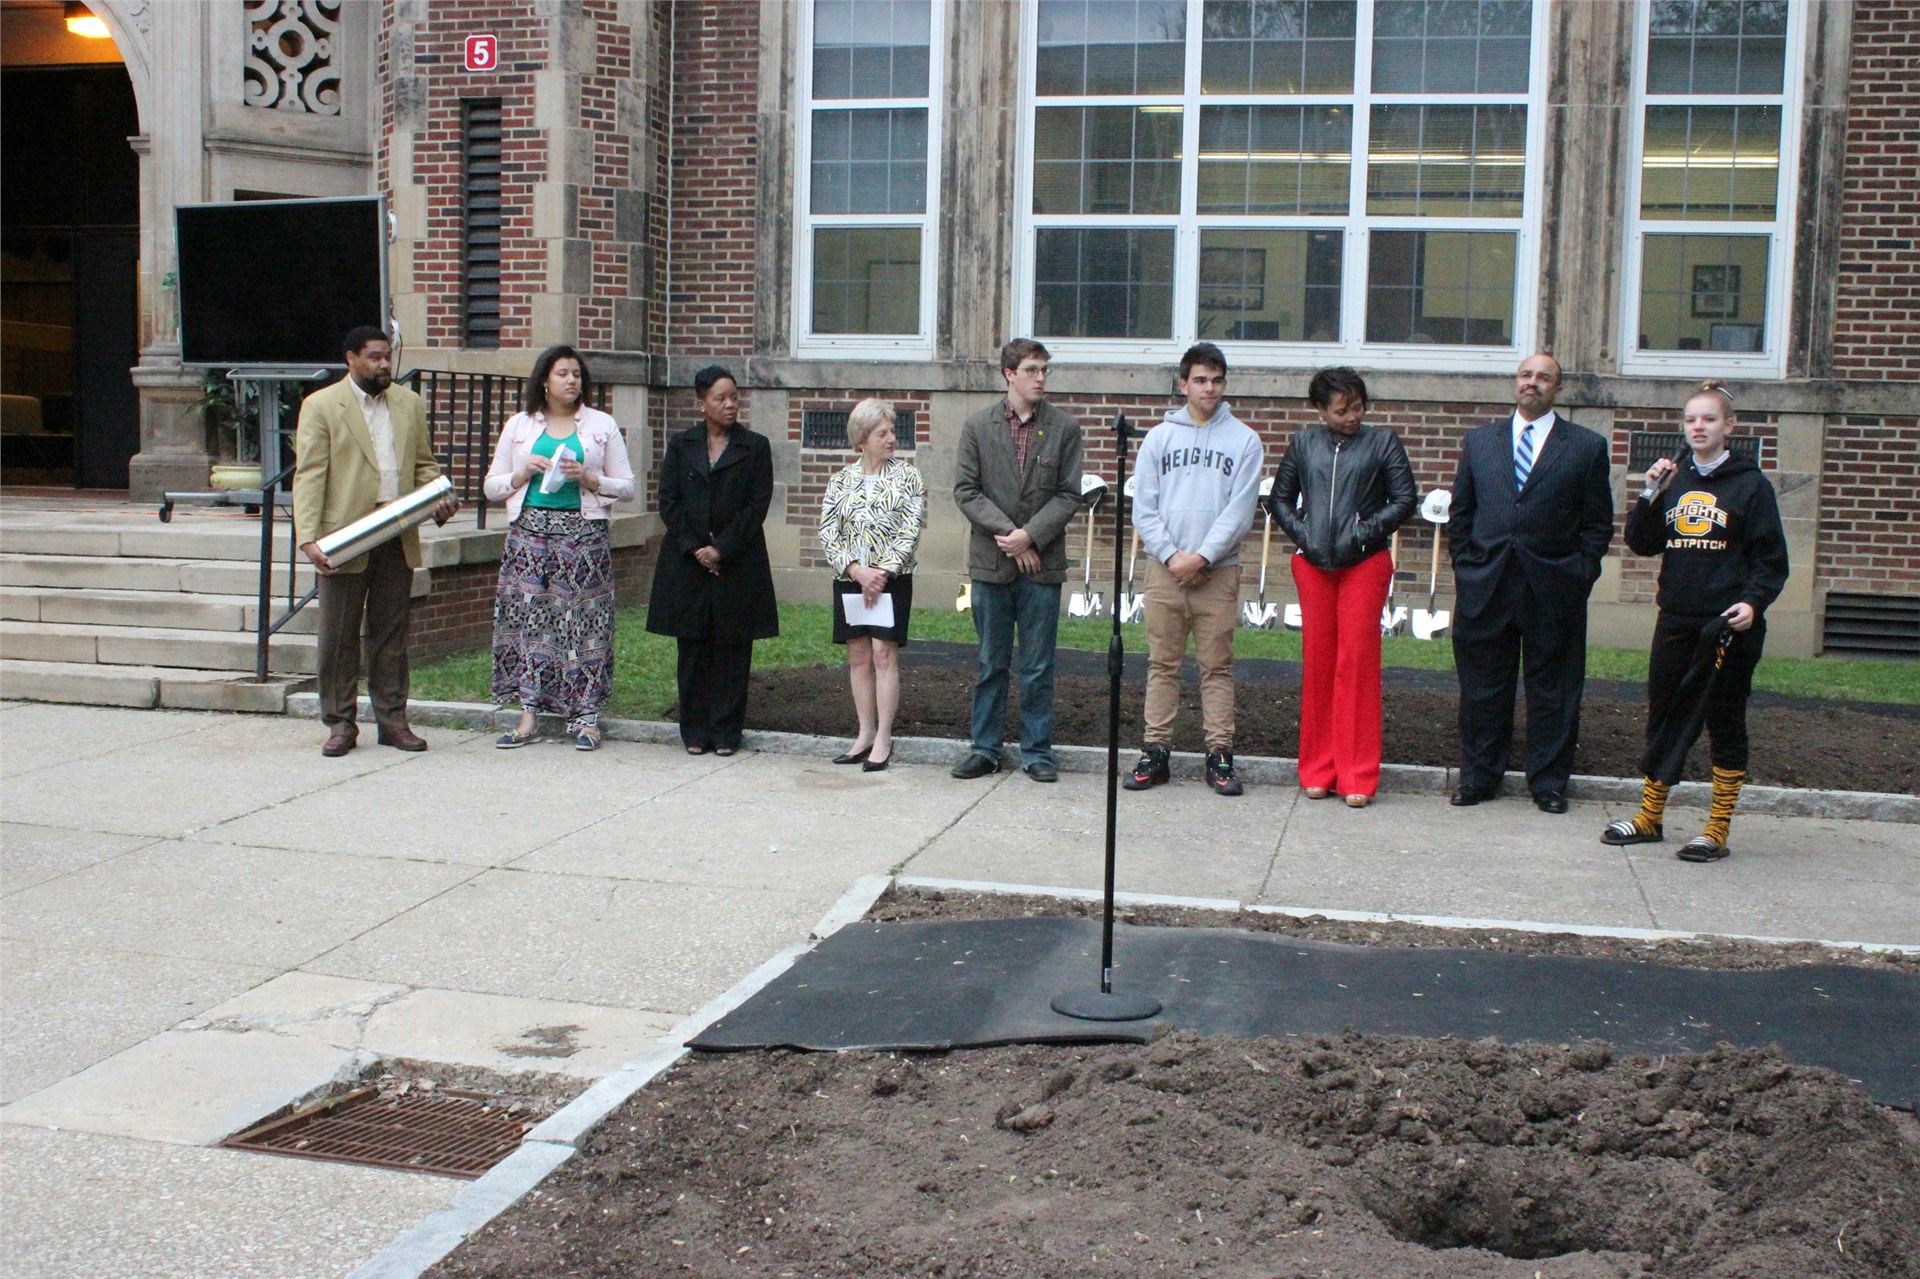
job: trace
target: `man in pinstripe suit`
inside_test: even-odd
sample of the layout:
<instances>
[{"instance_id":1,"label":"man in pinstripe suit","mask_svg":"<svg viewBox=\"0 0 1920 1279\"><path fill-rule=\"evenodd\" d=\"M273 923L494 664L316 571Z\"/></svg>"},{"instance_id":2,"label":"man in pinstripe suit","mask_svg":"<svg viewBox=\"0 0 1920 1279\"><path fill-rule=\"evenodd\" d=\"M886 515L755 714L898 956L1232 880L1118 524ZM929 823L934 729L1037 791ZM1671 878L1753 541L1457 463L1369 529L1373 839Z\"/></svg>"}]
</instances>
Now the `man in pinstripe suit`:
<instances>
[{"instance_id":1,"label":"man in pinstripe suit","mask_svg":"<svg viewBox=\"0 0 1920 1279\"><path fill-rule=\"evenodd\" d=\"M1516 677L1524 664L1527 710L1526 777L1535 803L1543 812L1564 813L1576 746L1585 668L1587 600L1614 530L1608 447L1603 437L1555 414L1552 406L1562 384L1562 370L1552 355L1537 354L1523 362L1516 374L1515 412L1465 435L1446 528L1457 590L1452 639L1459 682L1460 779L1450 801L1457 806L1475 805L1496 795L1512 745Z\"/></svg>"}]
</instances>

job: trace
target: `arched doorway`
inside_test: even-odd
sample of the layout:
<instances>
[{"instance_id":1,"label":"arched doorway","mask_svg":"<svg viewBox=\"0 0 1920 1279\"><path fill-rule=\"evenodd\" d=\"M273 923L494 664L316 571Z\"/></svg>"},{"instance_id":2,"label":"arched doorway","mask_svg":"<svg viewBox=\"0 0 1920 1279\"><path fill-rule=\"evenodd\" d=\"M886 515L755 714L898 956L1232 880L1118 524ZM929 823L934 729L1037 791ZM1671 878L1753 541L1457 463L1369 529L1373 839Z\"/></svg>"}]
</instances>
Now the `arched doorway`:
<instances>
[{"instance_id":1,"label":"arched doorway","mask_svg":"<svg viewBox=\"0 0 1920 1279\"><path fill-rule=\"evenodd\" d=\"M47 0L10 0L0 11L0 392L4 435L0 437L0 478L7 482L98 488L126 488L129 460L140 447L139 402L129 371L138 361L139 162L128 140L141 131L133 85L112 36L69 29L68 19L92 16L85 8Z\"/></svg>"}]
</instances>

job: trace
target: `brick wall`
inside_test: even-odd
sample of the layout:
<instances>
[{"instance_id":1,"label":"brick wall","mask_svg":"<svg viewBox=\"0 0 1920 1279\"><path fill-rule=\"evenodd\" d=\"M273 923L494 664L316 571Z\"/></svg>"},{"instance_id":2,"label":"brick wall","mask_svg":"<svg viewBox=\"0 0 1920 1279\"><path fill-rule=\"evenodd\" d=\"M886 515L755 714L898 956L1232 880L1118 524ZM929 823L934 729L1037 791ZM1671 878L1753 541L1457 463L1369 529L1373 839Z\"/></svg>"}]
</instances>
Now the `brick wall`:
<instances>
[{"instance_id":1,"label":"brick wall","mask_svg":"<svg viewBox=\"0 0 1920 1279\"><path fill-rule=\"evenodd\" d=\"M1853 55L1846 147L1833 369L1835 376L1920 380L1920 10L1909 0L1855 0L1853 20Z\"/></svg>"},{"instance_id":2,"label":"brick wall","mask_svg":"<svg viewBox=\"0 0 1920 1279\"><path fill-rule=\"evenodd\" d=\"M1826 468L1821 481L1818 573L1821 584L1834 591L1920 597L1920 495L1915 495L1916 459L1920 457L1920 417L1850 417L1829 420L1825 438Z\"/></svg>"},{"instance_id":3,"label":"brick wall","mask_svg":"<svg viewBox=\"0 0 1920 1279\"><path fill-rule=\"evenodd\" d=\"M589 349L659 349L653 245L664 242L665 208L650 193L664 188L666 147L648 143L666 132L665 67L646 64L648 50L664 50L665 6L647 6L648 32L619 22L617 0L580 0L580 17L591 23L592 70L576 77L579 109L572 121L592 159L587 182L568 180L560 161L576 143L567 130L536 127L535 75L549 70L560 22L530 0L438 0L403 42L393 37L394 1L386 0L378 51L383 99L379 170L385 181L406 181L425 188L427 230L413 246L411 275L395 286L426 299L427 332L409 336L420 345L457 348L464 344L462 116L467 100L497 98L502 102L501 347L541 346L558 337ZM563 181L563 225L542 227L536 239L533 214L537 183ZM561 291L571 294L560 334L534 332L533 295ZM490 33L500 41L497 70L483 73L464 69L465 36ZM409 174L391 173L392 130L421 119ZM549 251L559 236L585 255L586 271L560 281L561 267ZM410 48L411 64L397 64Z\"/></svg>"},{"instance_id":4,"label":"brick wall","mask_svg":"<svg viewBox=\"0 0 1920 1279\"><path fill-rule=\"evenodd\" d=\"M421 662L456 652L490 647L499 570L497 562L462 564L433 569L431 594L415 601L410 622L410 658ZM652 546L616 548L612 553L616 599L621 607L644 605L654 557Z\"/></svg>"},{"instance_id":5,"label":"brick wall","mask_svg":"<svg viewBox=\"0 0 1920 1279\"><path fill-rule=\"evenodd\" d=\"M667 346L675 354L740 357L752 352L755 290L758 119L758 0L715 0L675 8L674 44L671 317Z\"/></svg>"}]
</instances>

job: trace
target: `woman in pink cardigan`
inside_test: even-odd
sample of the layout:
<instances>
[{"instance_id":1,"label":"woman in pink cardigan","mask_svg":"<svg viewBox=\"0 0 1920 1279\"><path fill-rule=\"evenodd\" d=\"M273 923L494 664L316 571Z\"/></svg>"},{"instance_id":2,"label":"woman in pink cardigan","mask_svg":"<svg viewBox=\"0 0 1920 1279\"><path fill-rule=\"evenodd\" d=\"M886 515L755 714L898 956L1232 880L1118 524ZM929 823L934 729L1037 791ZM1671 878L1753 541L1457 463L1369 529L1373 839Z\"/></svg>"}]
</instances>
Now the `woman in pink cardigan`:
<instances>
[{"instance_id":1,"label":"woman in pink cardigan","mask_svg":"<svg viewBox=\"0 0 1920 1279\"><path fill-rule=\"evenodd\" d=\"M635 482L621 430L610 415L584 405L591 381L582 357L564 344L542 352L528 381L524 410L505 423L484 487L486 498L506 503L510 523L497 588L493 656L492 695L496 705L520 704L520 724L495 742L499 748L514 748L537 740L536 712L560 716L577 750L592 751L600 745L599 714L611 690L615 602L607 517L611 504L634 496Z\"/></svg>"}]
</instances>

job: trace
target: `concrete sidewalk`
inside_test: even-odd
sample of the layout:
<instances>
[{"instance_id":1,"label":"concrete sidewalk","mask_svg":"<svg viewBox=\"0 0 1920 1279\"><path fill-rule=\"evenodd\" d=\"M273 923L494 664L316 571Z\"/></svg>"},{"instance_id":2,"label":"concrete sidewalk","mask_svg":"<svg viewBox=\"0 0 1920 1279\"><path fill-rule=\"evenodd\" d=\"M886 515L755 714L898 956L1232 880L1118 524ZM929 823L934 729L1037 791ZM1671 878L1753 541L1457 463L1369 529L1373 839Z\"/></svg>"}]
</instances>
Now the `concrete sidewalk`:
<instances>
[{"instance_id":1,"label":"concrete sidewalk","mask_svg":"<svg viewBox=\"0 0 1920 1279\"><path fill-rule=\"evenodd\" d=\"M381 1055L601 1077L654 1048L676 1023L784 947L800 941L857 877L885 873L1086 889L1100 885L1105 777L1071 771L1052 787L1013 774L962 784L934 766L899 763L883 775L832 766L821 756L750 753L723 760L619 740L590 755L551 745L496 752L489 731L425 728L432 751L412 756L368 744L340 761L320 758L318 724L290 719L7 703L0 707L4 984L0 1023L0 1173L7 1188L0 1270L10 1276L328 1275L349 1272L418 1220L448 1205L463 1182L219 1150L211 1142ZM1577 801L1567 817L1543 816L1522 798L1454 811L1441 795L1387 794L1366 811L1303 801L1291 787L1255 786L1233 801L1186 782L1121 799L1121 889L1307 908L1920 945L1920 825L1744 815L1735 822L1735 857L1713 866L1684 865L1667 846L1611 850L1596 835L1627 803ZM1669 823L1684 838L1705 814L1678 808ZM553 1031L568 1027L572 1056L552 1057Z\"/></svg>"}]
</instances>

